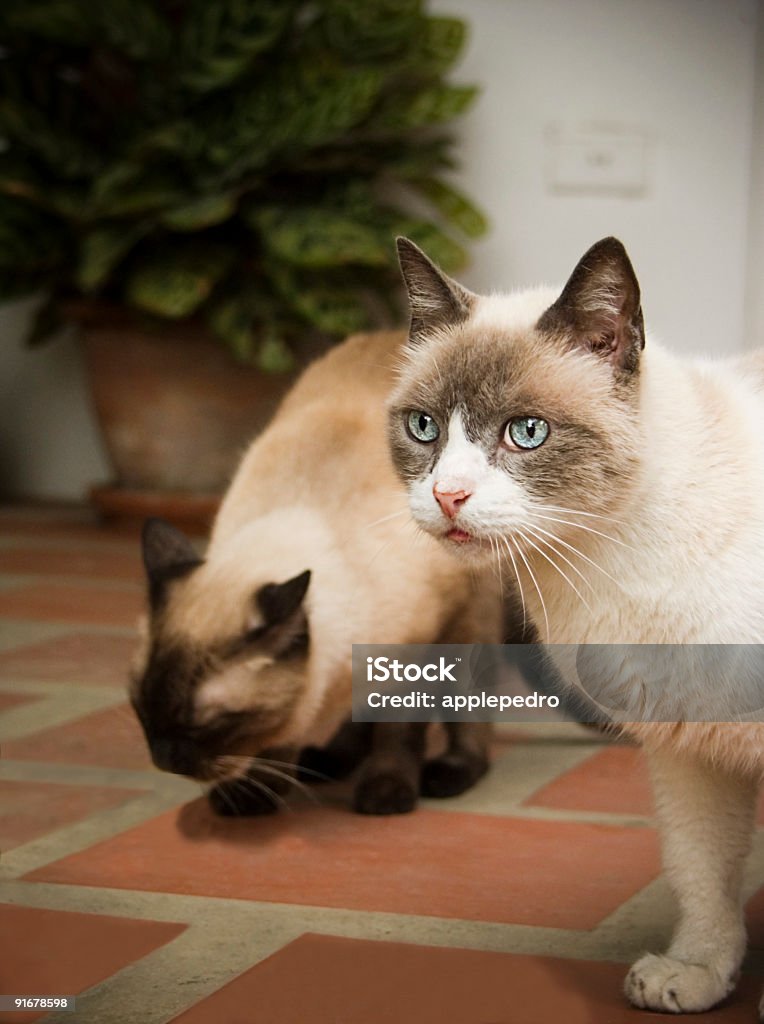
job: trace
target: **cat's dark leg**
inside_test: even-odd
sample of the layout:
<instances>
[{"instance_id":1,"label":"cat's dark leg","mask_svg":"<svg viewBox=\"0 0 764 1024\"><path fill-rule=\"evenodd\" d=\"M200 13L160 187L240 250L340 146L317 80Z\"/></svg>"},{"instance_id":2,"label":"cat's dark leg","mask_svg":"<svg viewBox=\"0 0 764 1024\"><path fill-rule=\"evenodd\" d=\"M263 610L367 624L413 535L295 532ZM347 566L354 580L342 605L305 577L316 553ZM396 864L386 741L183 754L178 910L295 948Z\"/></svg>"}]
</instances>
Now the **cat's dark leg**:
<instances>
[{"instance_id":1,"label":"cat's dark leg","mask_svg":"<svg viewBox=\"0 0 764 1024\"><path fill-rule=\"evenodd\" d=\"M280 748L262 752L262 764L255 763L242 775L216 784L208 791L208 800L213 810L223 817L240 817L272 814L284 805L285 797L295 785L296 768L295 764L296 750L292 748Z\"/></svg>"},{"instance_id":2,"label":"cat's dark leg","mask_svg":"<svg viewBox=\"0 0 764 1024\"><path fill-rule=\"evenodd\" d=\"M449 743L443 754L426 762L423 766L421 780L421 796L443 798L457 795L471 788L489 769L489 742L491 731L490 723L453 722L445 724Z\"/></svg>"},{"instance_id":3,"label":"cat's dark leg","mask_svg":"<svg viewBox=\"0 0 764 1024\"><path fill-rule=\"evenodd\" d=\"M731 993L736 983L746 944L741 897L741 882L745 858L750 848L758 784L677 752L662 749L649 754L662 840L664 869L679 904L680 919L665 956L649 954L634 964L625 981L625 994L637 1007L664 1012L700 1012L711 1008Z\"/></svg>"},{"instance_id":4,"label":"cat's dark leg","mask_svg":"<svg viewBox=\"0 0 764 1024\"><path fill-rule=\"evenodd\" d=\"M358 766L371 749L373 723L357 723L347 720L325 747L310 746L303 749L299 755L298 769L300 780L311 783L345 778Z\"/></svg>"},{"instance_id":5,"label":"cat's dark leg","mask_svg":"<svg viewBox=\"0 0 764 1024\"><path fill-rule=\"evenodd\" d=\"M421 766L424 752L427 723L374 723L371 752L362 766L355 788L352 807L359 813L384 815L405 813L414 809L419 795Z\"/></svg>"}]
</instances>

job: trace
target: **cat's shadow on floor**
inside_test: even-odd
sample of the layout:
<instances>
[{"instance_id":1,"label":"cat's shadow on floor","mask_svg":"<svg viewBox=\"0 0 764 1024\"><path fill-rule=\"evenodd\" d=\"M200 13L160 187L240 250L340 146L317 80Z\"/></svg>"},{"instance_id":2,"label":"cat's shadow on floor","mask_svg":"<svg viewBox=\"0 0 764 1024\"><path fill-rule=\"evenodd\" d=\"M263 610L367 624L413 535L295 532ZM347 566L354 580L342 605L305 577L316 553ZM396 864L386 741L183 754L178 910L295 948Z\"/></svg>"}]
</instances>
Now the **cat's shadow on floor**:
<instances>
[{"instance_id":1,"label":"cat's shadow on floor","mask_svg":"<svg viewBox=\"0 0 764 1024\"><path fill-rule=\"evenodd\" d=\"M272 813L240 817L230 816L226 817L216 814L205 795L181 806L177 811L176 828L188 840L195 842L215 840L237 845L266 844L277 840L284 834L295 828L296 819L308 817L315 819L330 810L338 810L353 814L351 807L351 786L347 781L329 783L308 790L308 794L297 791Z\"/></svg>"}]
</instances>

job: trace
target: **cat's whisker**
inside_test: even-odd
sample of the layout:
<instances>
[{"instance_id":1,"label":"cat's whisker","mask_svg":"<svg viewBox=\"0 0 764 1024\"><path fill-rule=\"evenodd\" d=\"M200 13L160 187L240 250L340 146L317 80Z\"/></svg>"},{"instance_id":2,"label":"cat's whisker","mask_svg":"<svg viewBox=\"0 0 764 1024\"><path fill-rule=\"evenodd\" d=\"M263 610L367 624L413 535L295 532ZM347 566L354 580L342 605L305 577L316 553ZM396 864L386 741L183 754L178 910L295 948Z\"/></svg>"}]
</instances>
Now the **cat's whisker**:
<instances>
[{"instance_id":1,"label":"cat's whisker","mask_svg":"<svg viewBox=\"0 0 764 1024\"><path fill-rule=\"evenodd\" d=\"M551 565L562 577L569 585L587 609L588 611L592 611L591 607L570 578L549 555L545 552L523 531L518 530L518 532L525 542L529 545Z\"/></svg>"},{"instance_id":2,"label":"cat's whisker","mask_svg":"<svg viewBox=\"0 0 764 1024\"><path fill-rule=\"evenodd\" d=\"M523 618L523 623L522 634L525 635L527 620L526 604L521 580L517 564L511 546L509 539L505 537L500 537L505 546L513 567L514 574L517 581L521 602Z\"/></svg>"},{"instance_id":3,"label":"cat's whisker","mask_svg":"<svg viewBox=\"0 0 764 1024\"><path fill-rule=\"evenodd\" d=\"M526 524L524 528L527 532L542 544L549 548L571 568L589 588L594 593L595 589L590 581L576 565L551 541L541 536L539 529ZM553 536L550 533L546 536Z\"/></svg>"},{"instance_id":4,"label":"cat's whisker","mask_svg":"<svg viewBox=\"0 0 764 1024\"><path fill-rule=\"evenodd\" d=\"M364 529L370 529L406 514L410 514L409 506L407 506L400 510L380 518L368 524Z\"/></svg>"},{"instance_id":5,"label":"cat's whisker","mask_svg":"<svg viewBox=\"0 0 764 1024\"><path fill-rule=\"evenodd\" d=\"M596 562L577 548L569 543L539 526L534 524L535 530L551 538L557 543L562 545L567 549L584 560L614 583L619 589L623 591L623 587L615 578Z\"/></svg>"},{"instance_id":6,"label":"cat's whisker","mask_svg":"<svg viewBox=\"0 0 764 1024\"><path fill-rule=\"evenodd\" d=\"M493 569L493 563L491 567L495 578L497 578L499 582L500 588L503 592L503 579L502 575L500 554L497 541L489 535L488 539L491 549L492 555L494 555L496 560L496 570Z\"/></svg>"},{"instance_id":7,"label":"cat's whisker","mask_svg":"<svg viewBox=\"0 0 764 1024\"><path fill-rule=\"evenodd\" d=\"M558 518L546 515L535 513L534 518L542 520L554 522L574 528L580 529L592 534L599 536L631 551L637 553L635 548L627 543L618 538L595 529L584 524L572 522L568 520Z\"/></svg>"},{"instance_id":8,"label":"cat's whisker","mask_svg":"<svg viewBox=\"0 0 764 1024\"><path fill-rule=\"evenodd\" d=\"M538 510L556 512L594 518L622 526L629 525L622 520L612 517L586 511L573 509L559 506L543 505L537 505L533 504L528 507L533 511Z\"/></svg>"},{"instance_id":9,"label":"cat's whisker","mask_svg":"<svg viewBox=\"0 0 764 1024\"><path fill-rule=\"evenodd\" d=\"M253 767L266 773L272 775L298 790L314 802L318 802L316 795L302 782L293 775L287 773L271 765L266 764L257 759Z\"/></svg>"},{"instance_id":10,"label":"cat's whisker","mask_svg":"<svg viewBox=\"0 0 764 1024\"><path fill-rule=\"evenodd\" d=\"M303 792L314 802L318 802L314 793L292 773L282 770L280 766L297 771L297 767L294 763L275 761L258 756L250 755L222 755L219 760L234 764L238 767L244 767L246 771L259 770L272 775L286 783ZM329 781L329 777L313 771L313 774Z\"/></svg>"},{"instance_id":11,"label":"cat's whisker","mask_svg":"<svg viewBox=\"0 0 764 1024\"><path fill-rule=\"evenodd\" d=\"M299 773L309 774L323 781L334 781L331 776L326 775L326 774L303 766L296 763L276 760L258 755L257 759L258 763L264 763L288 769L293 766Z\"/></svg>"},{"instance_id":12,"label":"cat's whisker","mask_svg":"<svg viewBox=\"0 0 764 1024\"><path fill-rule=\"evenodd\" d=\"M255 778L248 773L231 779L227 776L223 776L229 781L243 788L251 787L265 793L274 804L278 804L284 808L288 808L288 804L279 794L260 779ZM225 787L219 790L224 798L228 799L232 808L236 811L235 802L230 799L230 795ZM215 760L219 762L223 760L222 757Z\"/></svg>"},{"instance_id":13,"label":"cat's whisker","mask_svg":"<svg viewBox=\"0 0 764 1024\"><path fill-rule=\"evenodd\" d=\"M544 617L546 629L546 642L550 642L550 635L549 622L546 608L542 593L537 580L523 551L519 544L515 543L516 550L518 555L522 560L526 568L538 594Z\"/></svg>"},{"instance_id":14,"label":"cat's whisker","mask_svg":"<svg viewBox=\"0 0 764 1024\"><path fill-rule=\"evenodd\" d=\"M259 791L264 792L274 804L278 804L281 808L292 811L286 800L277 792L261 780L248 775L241 780L245 787L248 786L252 787Z\"/></svg>"}]
</instances>

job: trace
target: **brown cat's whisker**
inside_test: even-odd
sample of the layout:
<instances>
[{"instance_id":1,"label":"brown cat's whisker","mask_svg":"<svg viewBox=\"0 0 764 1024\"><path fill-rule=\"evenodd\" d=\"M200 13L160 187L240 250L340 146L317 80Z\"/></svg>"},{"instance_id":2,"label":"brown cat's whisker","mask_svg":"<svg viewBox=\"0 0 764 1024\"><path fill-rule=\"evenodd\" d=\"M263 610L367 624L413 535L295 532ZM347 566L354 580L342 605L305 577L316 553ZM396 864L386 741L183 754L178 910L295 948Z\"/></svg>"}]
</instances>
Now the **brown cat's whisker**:
<instances>
[{"instance_id":1,"label":"brown cat's whisker","mask_svg":"<svg viewBox=\"0 0 764 1024\"><path fill-rule=\"evenodd\" d=\"M548 562L562 577L569 585L590 613L591 607L578 589L568 576L551 557L544 552L524 531L518 531L523 540Z\"/></svg>"}]
</instances>

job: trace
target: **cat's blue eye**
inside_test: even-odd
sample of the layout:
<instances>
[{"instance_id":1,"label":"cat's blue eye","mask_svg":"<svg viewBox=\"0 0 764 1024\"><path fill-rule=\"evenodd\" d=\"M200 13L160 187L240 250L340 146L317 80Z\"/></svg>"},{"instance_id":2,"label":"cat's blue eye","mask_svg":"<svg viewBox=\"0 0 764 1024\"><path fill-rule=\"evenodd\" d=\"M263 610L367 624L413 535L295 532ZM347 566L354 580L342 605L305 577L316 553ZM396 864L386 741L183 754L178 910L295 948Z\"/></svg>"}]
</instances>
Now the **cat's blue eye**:
<instances>
[{"instance_id":1,"label":"cat's blue eye","mask_svg":"<svg viewBox=\"0 0 764 1024\"><path fill-rule=\"evenodd\" d=\"M407 417L407 427L412 438L421 443L432 443L438 438L440 431L438 426L434 419L427 413L423 411L414 410L409 413Z\"/></svg>"},{"instance_id":2,"label":"cat's blue eye","mask_svg":"<svg viewBox=\"0 0 764 1024\"><path fill-rule=\"evenodd\" d=\"M531 416L522 416L511 419L505 429L506 441L521 449L533 449L542 445L549 435L549 425L546 420Z\"/></svg>"}]
</instances>

